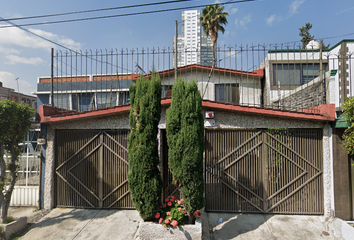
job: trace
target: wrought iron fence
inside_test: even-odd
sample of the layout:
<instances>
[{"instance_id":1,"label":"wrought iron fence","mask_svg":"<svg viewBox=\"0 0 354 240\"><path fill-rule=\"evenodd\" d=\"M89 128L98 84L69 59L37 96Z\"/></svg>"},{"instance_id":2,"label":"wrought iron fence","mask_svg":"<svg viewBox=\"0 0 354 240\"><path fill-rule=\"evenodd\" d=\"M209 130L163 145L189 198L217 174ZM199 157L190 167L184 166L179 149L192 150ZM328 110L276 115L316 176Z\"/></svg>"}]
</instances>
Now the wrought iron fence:
<instances>
[{"instance_id":1,"label":"wrought iron fence","mask_svg":"<svg viewBox=\"0 0 354 240\"><path fill-rule=\"evenodd\" d=\"M177 53L177 57L196 56L193 64L177 67L177 77L188 81L195 80L204 100L215 101L244 106L261 107L293 111L305 111L309 113L317 113L317 106L328 103L335 103L338 108L345 97L354 96L352 73L354 70L351 52L340 53L336 50L302 49L298 46L280 45L252 45L240 46L216 47L216 55L215 68L201 64L202 60L201 56L211 56L208 52L199 49L193 50L186 50L183 54ZM80 112L94 110L121 105L129 103L129 85L134 84L139 75L149 75L154 72L160 75L162 87L162 97L170 97L172 86L175 81L174 51L170 48L103 50L79 52L70 51L64 52L59 51L52 55L52 77L40 77L37 92L40 104L48 104L61 109ZM335 70L339 70L331 83L330 74Z\"/></svg>"}]
</instances>

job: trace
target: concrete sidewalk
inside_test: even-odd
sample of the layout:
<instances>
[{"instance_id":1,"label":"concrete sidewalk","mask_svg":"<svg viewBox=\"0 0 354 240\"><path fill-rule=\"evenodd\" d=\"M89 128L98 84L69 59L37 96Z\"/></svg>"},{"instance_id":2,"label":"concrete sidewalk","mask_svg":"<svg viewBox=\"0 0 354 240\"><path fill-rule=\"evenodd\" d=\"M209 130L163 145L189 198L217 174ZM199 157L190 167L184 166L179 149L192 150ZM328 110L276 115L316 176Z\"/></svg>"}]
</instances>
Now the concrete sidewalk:
<instances>
[{"instance_id":1,"label":"concrete sidewalk","mask_svg":"<svg viewBox=\"0 0 354 240\"><path fill-rule=\"evenodd\" d=\"M322 216L287 215L243 214L204 213L203 211L201 220L202 224L202 240L237 239L237 240L248 239L312 239L354 239L354 228L348 225L346 222L336 218L326 218ZM60 208L55 208L37 223L31 226L25 234L19 239L23 240L46 239L58 239L62 240L67 239L83 239L87 240L96 239L134 239L138 230L139 224L142 220L136 210L107 210ZM18 214L31 213L32 209L17 209L25 212ZM192 239L187 236L180 239ZM221 223L218 222L222 219Z\"/></svg>"},{"instance_id":2,"label":"concrete sidewalk","mask_svg":"<svg viewBox=\"0 0 354 240\"><path fill-rule=\"evenodd\" d=\"M243 214L232 214L210 213L206 213L209 224L210 239L235 239L240 240L247 239L297 239L301 240L308 239L354 239L354 228L348 225L346 222L336 218L326 218L322 216L283 215ZM222 217L222 223L218 223ZM205 223L203 229L205 232Z\"/></svg>"},{"instance_id":3,"label":"concrete sidewalk","mask_svg":"<svg viewBox=\"0 0 354 240\"><path fill-rule=\"evenodd\" d=\"M56 208L37 223L32 226L24 236L19 239L23 240L46 239L54 240L58 239L62 240L67 239L83 239L87 240L92 239L133 239L139 225L139 221L142 221L137 211L133 210L100 210L84 209Z\"/></svg>"}]
</instances>

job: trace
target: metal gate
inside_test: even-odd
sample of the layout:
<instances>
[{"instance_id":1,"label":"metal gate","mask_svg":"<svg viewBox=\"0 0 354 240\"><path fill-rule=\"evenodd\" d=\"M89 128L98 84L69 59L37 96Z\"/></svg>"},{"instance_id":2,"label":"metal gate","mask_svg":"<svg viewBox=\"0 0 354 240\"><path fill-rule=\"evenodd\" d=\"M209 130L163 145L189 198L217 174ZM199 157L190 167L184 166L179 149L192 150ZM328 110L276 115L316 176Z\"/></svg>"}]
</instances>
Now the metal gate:
<instances>
[{"instance_id":1,"label":"metal gate","mask_svg":"<svg viewBox=\"0 0 354 240\"><path fill-rule=\"evenodd\" d=\"M265 129L261 130L206 130L206 162L205 167L206 191L206 211L212 211L243 212L301 214L323 214L323 193L322 164L323 160L322 129Z\"/></svg>"},{"instance_id":2,"label":"metal gate","mask_svg":"<svg viewBox=\"0 0 354 240\"><path fill-rule=\"evenodd\" d=\"M128 169L128 156L127 147L129 130L58 130L56 133L55 179L56 203L57 206L90 208L134 208L130 196L127 179Z\"/></svg>"}]
</instances>

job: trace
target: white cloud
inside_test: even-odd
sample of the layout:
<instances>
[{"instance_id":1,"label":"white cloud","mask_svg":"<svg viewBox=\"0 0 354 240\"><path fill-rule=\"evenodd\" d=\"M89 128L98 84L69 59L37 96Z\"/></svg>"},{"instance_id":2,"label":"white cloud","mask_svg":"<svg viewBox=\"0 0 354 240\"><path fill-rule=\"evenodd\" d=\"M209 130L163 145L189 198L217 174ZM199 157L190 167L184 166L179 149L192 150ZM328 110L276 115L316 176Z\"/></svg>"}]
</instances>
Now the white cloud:
<instances>
[{"instance_id":1,"label":"white cloud","mask_svg":"<svg viewBox=\"0 0 354 240\"><path fill-rule=\"evenodd\" d=\"M2 28L1 31L0 46L13 46L38 49L50 49L53 45L53 44L38 37L22 30L14 27L8 28ZM32 32L46 38L63 45L69 48L77 49L81 48L81 44L76 42L69 38L41 30L37 29L28 29ZM5 25L0 25L1 27Z\"/></svg>"},{"instance_id":2,"label":"white cloud","mask_svg":"<svg viewBox=\"0 0 354 240\"><path fill-rule=\"evenodd\" d=\"M14 55L7 55L6 57L9 61L5 63L13 65L18 63L25 64L34 65L38 65L42 63L43 61L42 59L38 57L34 58L27 58Z\"/></svg>"},{"instance_id":3,"label":"white cloud","mask_svg":"<svg viewBox=\"0 0 354 240\"><path fill-rule=\"evenodd\" d=\"M14 89L16 92L18 91L17 84L16 76L12 73L8 72L0 71L0 82L4 83L3 84L3 87ZM19 79L18 81L19 89L21 93L30 94L29 89L33 88L32 87L32 86L29 82Z\"/></svg>"},{"instance_id":4,"label":"white cloud","mask_svg":"<svg viewBox=\"0 0 354 240\"><path fill-rule=\"evenodd\" d=\"M231 10L231 14L235 14L238 10L238 8L232 8Z\"/></svg>"},{"instance_id":5,"label":"white cloud","mask_svg":"<svg viewBox=\"0 0 354 240\"><path fill-rule=\"evenodd\" d=\"M242 18L241 20L237 19L236 20L235 22L236 26L241 27L245 27L250 21L251 23L251 14L248 14L248 15Z\"/></svg>"},{"instance_id":6,"label":"white cloud","mask_svg":"<svg viewBox=\"0 0 354 240\"><path fill-rule=\"evenodd\" d=\"M267 19L267 25L273 25L271 24L275 21L276 17L275 19L276 15L272 15L268 18Z\"/></svg>"},{"instance_id":7,"label":"white cloud","mask_svg":"<svg viewBox=\"0 0 354 240\"><path fill-rule=\"evenodd\" d=\"M214 4L220 4L220 1L219 0L215 0Z\"/></svg>"},{"instance_id":8,"label":"white cloud","mask_svg":"<svg viewBox=\"0 0 354 240\"><path fill-rule=\"evenodd\" d=\"M0 46L0 53L9 54L20 54L20 51L16 49L12 48L9 48Z\"/></svg>"},{"instance_id":9,"label":"white cloud","mask_svg":"<svg viewBox=\"0 0 354 240\"><path fill-rule=\"evenodd\" d=\"M298 12L299 7L306 1L304 0L296 0L292 2L290 6L290 14L292 15Z\"/></svg>"}]
</instances>

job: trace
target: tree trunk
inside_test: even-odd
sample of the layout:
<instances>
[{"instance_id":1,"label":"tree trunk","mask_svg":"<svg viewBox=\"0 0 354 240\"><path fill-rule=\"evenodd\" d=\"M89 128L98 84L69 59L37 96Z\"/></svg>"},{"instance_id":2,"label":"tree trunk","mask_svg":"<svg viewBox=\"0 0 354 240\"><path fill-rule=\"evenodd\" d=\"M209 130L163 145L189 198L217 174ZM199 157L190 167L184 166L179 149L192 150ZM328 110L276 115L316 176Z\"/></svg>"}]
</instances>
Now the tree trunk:
<instances>
[{"instance_id":1,"label":"tree trunk","mask_svg":"<svg viewBox=\"0 0 354 240\"><path fill-rule=\"evenodd\" d=\"M15 156L15 152L13 148L11 148L11 164L13 165L10 169L10 176L11 182L7 185L4 184L4 190L3 188L0 194L0 204L1 212L0 216L1 218L1 222L4 223L7 221L8 209L9 207L12 194L16 181L17 176L16 173L16 169L14 166L16 163L17 157ZM4 182L6 173L6 164L3 158L4 157L0 157L0 179L3 183Z\"/></svg>"},{"instance_id":2,"label":"tree trunk","mask_svg":"<svg viewBox=\"0 0 354 240\"><path fill-rule=\"evenodd\" d=\"M1 204L1 221L2 223L6 223L7 219L8 213L9 204L5 203L7 202L4 198L3 200L3 204Z\"/></svg>"},{"instance_id":3,"label":"tree trunk","mask_svg":"<svg viewBox=\"0 0 354 240\"><path fill-rule=\"evenodd\" d=\"M195 216L194 218L193 214L189 214L188 216L189 220L189 224L194 224L195 222Z\"/></svg>"},{"instance_id":4,"label":"tree trunk","mask_svg":"<svg viewBox=\"0 0 354 240\"><path fill-rule=\"evenodd\" d=\"M0 181L1 185L3 185L5 189L5 186L6 185L1 183L4 183L6 174L6 165L3 155L4 157L4 147L3 143L0 143ZM5 204L4 194L3 191L4 189L0 189L0 208L1 212L0 216L1 220L1 223L5 223L7 219L7 210L8 209L4 210Z\"/></svg>"}]
</instances>

